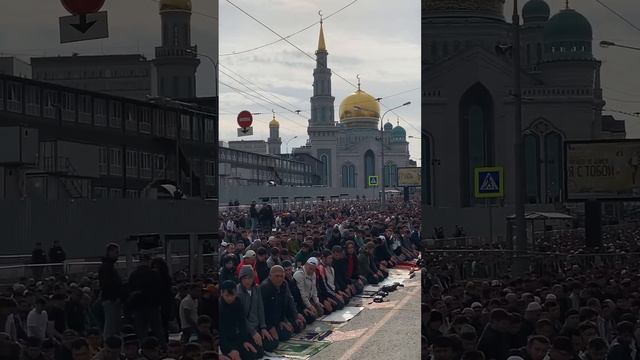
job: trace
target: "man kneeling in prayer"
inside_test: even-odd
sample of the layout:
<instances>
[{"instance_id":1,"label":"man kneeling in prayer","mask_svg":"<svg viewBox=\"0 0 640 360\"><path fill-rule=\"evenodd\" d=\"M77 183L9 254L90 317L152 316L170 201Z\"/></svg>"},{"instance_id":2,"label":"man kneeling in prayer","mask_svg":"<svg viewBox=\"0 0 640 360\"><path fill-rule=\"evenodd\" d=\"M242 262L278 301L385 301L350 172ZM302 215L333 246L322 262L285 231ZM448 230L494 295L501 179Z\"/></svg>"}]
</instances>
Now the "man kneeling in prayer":
<instances>
[{"instance_id":1,"label":"man kneeling in prayer","mask_svg":"<svg viewBox=\"0 0 640 360\"><path fill-rule=\"evenodd\" d=\"M237 287L237 295L243 306L247 326L247 330L257 346L259 357L263 356L263 351L272 352L278 347L278 340L274 339L267 330L263 301L262 297L260 293L260 288L255 284L254 275L254 271L250 265L246 265L241 268L239 273L240 283Z\"/></svg>"},{"instance_id":2,"label":"man kneeling in prayer","mask_svg":"<svg viewBox=\"0 0 640 360\"><path fill-rule=\"evenodd\" d=\"M219 321L220 345L221 353L225 356L233 360L254 360L263 356L258 354L255 342L254 344L247 330L244 310L242 304L236 295L236 284L229 280L222 282L220 289L221 293L219 304L220 323Z\"/></svg>"},{"instance_id":3,"label":"man kneeling in prayer","mask_svg":"<svg viewBox=\"0 0 640 360\"><path fill-rule=\"evenodd\" d=\"M285 281L285 269L279 265L274 265L270 270L269 278L260 285L260 291L263 300L266 326L268 331L274 339L281 341L286 341L290 339L293 333L297 333L303 330L305 326L305 318L296 310L296 305L288 285Z\"/></svg>"}]
</instances>

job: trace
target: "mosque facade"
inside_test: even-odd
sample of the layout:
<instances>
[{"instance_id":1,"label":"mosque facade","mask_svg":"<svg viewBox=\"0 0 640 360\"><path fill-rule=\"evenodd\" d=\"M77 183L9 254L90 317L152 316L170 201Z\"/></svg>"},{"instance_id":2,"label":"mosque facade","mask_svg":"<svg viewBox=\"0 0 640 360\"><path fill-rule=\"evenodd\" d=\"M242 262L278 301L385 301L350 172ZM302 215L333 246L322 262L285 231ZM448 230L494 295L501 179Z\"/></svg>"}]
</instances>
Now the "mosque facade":
<instances>
[{"instance_id":1,"label":"mosque facade","mask_svg":"<svg viewBox=\"0 0 640 360\"><path fill-rule=\"evenodd\" d=\"M490 219L473 215L473 209L489 206L500 207L506 216L511 213L515 195L515 190L507 185L513 184L514 144L514 99L512 50L513 25L504 19L504 0L423 0L422 28L423 44L422 149L423 209L425 214L425 231L441 226L452 228L466 219L478 220L478 226L469 225L468 233L478 233L489 227ZM624 122L602 114L605 104L600 76L601 61L593 57L593 31L588 19L567 5L554 15L545 0L528 0L521 9L521 75L523 103L522 130L525 155L527 206L560 206L563 198L563 143L569 140L612 139L626 137ZM505 197L499 201L489 203L474 197L474 168L491 166L504 167ZM504 217L496 216L495 223L504 227Z\"/></svg>"},{"instance_id":2,"label":"mosque facade","mask_svg":"<svg viewBox=\"0 0 640 360\"><path fill-rule=\"evenodd\" d=\"M332 94L331 78L333 74L328 66L328 54L322 22L316 54L316 67L313 73L313 95L310 99L311 105L311 117L308 122L307 132L309 137L305 146L293 149L293 154L307 154L321 161L320 184L328 187L357 190L370 189L377 186L371 183L371 177L377 177L380 186L383 181L386 187L396 187L398 168L416 166L410 159L406 130L398 124L394 125L387 121L381 129L381 107L378 99L361 89L360 80L357 90L342 101L339 107L339 121L335 120L335 98ZM279 122L274 118L270 123L270 136L268 140L270 154L280 154Z\"/></svg>"}]
</instances>

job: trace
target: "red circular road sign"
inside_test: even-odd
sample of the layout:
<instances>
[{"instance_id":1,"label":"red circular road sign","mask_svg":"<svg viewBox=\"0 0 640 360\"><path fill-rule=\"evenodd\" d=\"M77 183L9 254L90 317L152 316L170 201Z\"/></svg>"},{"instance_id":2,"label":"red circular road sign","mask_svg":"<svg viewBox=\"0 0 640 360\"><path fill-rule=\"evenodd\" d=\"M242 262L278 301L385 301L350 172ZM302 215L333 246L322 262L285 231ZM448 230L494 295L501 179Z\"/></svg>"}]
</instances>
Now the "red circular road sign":
<instances>
[{"instance_id":1,"label":"red circular road sign","mask_svg":"<svg viewBox=\"0 0 640 360\"><path fill-rule=\"evenodd\" d=\"M61 0L62 4L68 12L74 15L84 15L98 12L103 6L106 0Z\"/></svg>"},{"instance_id":2,"label":"red circular road sign","mask_svg":"<svg viewBox=\"0 0 640 360\"><path fill-rule=\"evenodd\" d=\"M238 114L237 121L238 125L242 128L249 128L251 125L253 120L252 118L252 114L248 111L244 110L246 111L243 111Z\"/></svg>"}]
</instances>

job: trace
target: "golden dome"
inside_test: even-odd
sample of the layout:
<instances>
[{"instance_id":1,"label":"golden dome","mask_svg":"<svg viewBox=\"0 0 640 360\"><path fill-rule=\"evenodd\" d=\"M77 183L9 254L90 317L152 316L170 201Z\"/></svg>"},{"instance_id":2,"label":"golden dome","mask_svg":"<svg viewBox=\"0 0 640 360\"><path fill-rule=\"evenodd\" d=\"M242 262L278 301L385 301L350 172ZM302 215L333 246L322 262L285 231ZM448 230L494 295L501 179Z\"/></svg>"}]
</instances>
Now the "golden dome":
<instances>
[{"instance_id":1,"label":"golden dome","mask_svg":"<svg viewBox=\"0 0 640 360\"><path fill-rule=\"evenodd\" d=\"M271 128L278 128L280 126L279 122L275 119L275 115L274 118L270 121L269 126Z\"/></svg>"},{"instance_id":2,"label":"golden dome","mask_svg":"<svg viewBox=\"0 0 640 360\"><path fill-rule=\"evenodd\" d=\"M380 116L380 106L376 98L359 89L354 93L345 98L340 105L339 112L340 120L342 121L359 118L374 118L378 119Z\"/></svg>"},{"instance_id":3,"label":"golden dome","mask_svg":"<svg viewBox=\"0 0 640 360\"><path fill-rule=\"evenodd\" d=\"M160 3L160 11L169 10L182 10L191 11L192 9L192 4L191 0L161 0Z\"/></svg>"}]
</instances>

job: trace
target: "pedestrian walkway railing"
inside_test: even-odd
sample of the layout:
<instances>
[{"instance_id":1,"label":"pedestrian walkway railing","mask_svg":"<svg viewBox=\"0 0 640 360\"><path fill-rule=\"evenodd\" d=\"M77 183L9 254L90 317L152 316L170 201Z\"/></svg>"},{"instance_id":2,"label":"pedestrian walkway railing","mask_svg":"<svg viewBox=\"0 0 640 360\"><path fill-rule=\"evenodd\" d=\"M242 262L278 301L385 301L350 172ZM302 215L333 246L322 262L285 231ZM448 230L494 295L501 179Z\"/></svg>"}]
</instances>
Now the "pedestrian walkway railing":
<instances>
[{"instance_id":1,"label":"pedestrian walkway railing","mask_svg":"<svg viewBox=\"0 0 640 360\"><path fill-rule=\"evenodd\" d=\"M102 263L101 261L69 260L62 263L32 264L22 264L6 265L0 266L0 283L9 284L17 281L22 278L33 278L39 280L49 277L64 274L74 279L93 274L97 274ZM172 254L168 260L162 253L157 256L165 259L172 269L173 275L183 273L188 277L191 262L190 255L186 254ZM207 253L202 255L202 268L199 272L200 274L215 273L218 269L218 253ZM124 278L128 273L128 265L126 259L123 257L116 262L116 268ZM140 262L137 258L132 260L134 267Z\"/></svg>"},{"instance_id":2,"label":"pedestrian walkway railing","mask_svg":"<svg viewBox=\"0 0 640 360\"><path fill-rule=\"evenodd\" d=\"M529 266L529 271L536 274L557 274L571 272L582 272L597 269L633 270L640 268L640 253L577 253L539 252L519 252L511 250L438 249L437 249L424 251L422 255L426 262L428 271L445 272L453 281L477 279L497 279L511 275L516 261L525 261Z\"/></svg>"}]
</instances>

